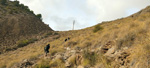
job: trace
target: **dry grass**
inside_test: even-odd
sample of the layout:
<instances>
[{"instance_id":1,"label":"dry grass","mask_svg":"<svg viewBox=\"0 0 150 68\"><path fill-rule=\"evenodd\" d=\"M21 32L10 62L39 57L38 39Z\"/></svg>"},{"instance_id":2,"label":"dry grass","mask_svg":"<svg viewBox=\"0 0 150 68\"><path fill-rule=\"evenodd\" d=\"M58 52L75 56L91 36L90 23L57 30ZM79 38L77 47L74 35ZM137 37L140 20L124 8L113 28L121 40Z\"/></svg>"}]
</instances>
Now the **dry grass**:
<instances>
[{"instance_id":1,"label":"dry grass","mask_svg":"<svg viewBox=\"0 0 150 68\"><path fill-rule=\"evenodd\" d=\"M45 59L41 59L34 68L49 68L50 67L49 62L52 60Z\"/></svg>"},{"instance_id":2,"label":"dry grass","mask_svg":"<svg viewBox=\"0 0 150 68\"><path fill-rule=\"evenodd\" d=\"M43 44L45 43L42 42L43 40L40 41L32 44L29 44L29 46L26 46L18 49L14 51L11 51L7 53L3 54L0 55L0 61L1 59L0 64L1 62L0 66L5 66L9 68L10 67L17 63L21 62L25 59L34 60L38 58L38 57L44 53L44 48Z\"/></svg>"},{"instance_id":3,"label":"dry grass","mask_svg":"<svg viewBox=\"0 0 150 68\"><path fill-rule=\"evenodd\" d=\"M88 48L89 46L89 50L92 49L97 49L101 46L106 44L106 43L110 41L113 41L117 44L115 44L118 48L118 50L120 50L124 47L129 47L129 48L131 51L131 55L129 59L132 61L135 57L136 62L135 64L135 68L138 65L142 65L146 64L147 60L147 58L146 58L150 52L149 50L150 44L149 45L150 34L150 30L149 25L150 27L150 22L149 17L150 19L150 15L149 13L140 14L143 16L131 17L120 19L113 21L107 22L97 25L103 27L103 30L93 33L94 27L87 28L85 29L72 31L58 32L60 34L60 38L50 42L51 41L48 41L44 43L42 43L43 41L33 45L24 47L19 49L15 51L0 55L0 60L2 60L0 65L2 67L9 67L18 62L20 62L24 59L30 59L28 58L35 59L36 59L36 56L43 54L43 45L45 45L48 43L50 43L51 47L50 52L51 55L57 54L56 53L65 51L64 48L64 46L71 46L72 48L76 46L81 47L83 50ZM111 68L111 64L104 56L97 54L90 54L90 52L83 53L84 55L84 60L82 63L83 66L88 66L86 65L94 66L98 64L102 64L107 68ZM56 67L59 68L60 66L64 67L64 62L61 60L59 59L57 60L49 62L48 60L48 66ZM74 58L73 58L69 60L73 65L74 63ZM66 42L63 41L67 38L70 37L70 40ZM40 63L38 63L42 65L44 64ZM9 64L8 61L11 61ZM40 62L44 62L46 61L42 61ZM50 39L45 39L48 40Z\"/></svg>"},{"instance_id":4,"label":"dry grass","mask_svg":"<svg viewBox=\"0 0 150 68\"><path fill-rule=\"evenodd\" d=\"M51 61L49 65L50 65L51 68L54 68L52 67L57 68L65 68L65 62L61 59L57 59L52 61Z\"/></svg>"}]
</instances>

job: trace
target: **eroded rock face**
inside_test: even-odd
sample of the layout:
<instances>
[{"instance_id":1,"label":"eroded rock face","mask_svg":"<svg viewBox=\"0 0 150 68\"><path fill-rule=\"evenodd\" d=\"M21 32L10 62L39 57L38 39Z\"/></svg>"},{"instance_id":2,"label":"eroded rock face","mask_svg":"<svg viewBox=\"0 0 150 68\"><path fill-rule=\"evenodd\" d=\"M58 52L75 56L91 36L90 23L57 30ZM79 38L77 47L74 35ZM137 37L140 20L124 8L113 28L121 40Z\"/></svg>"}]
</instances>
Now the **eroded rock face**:
<instances>
[{"instance_id":1,"label":"eroded rock face","mask_svg":"<svg viewBox=\"0 0 150 68\"><path fill-rule=\"evenodd\" d=\"M112 67L117 68L126 68L130 67L130 60L129 62L130 51L128 49L130 48L126 47L125 47L119 50L117 50L115 43L116 42L110 41L106 44L107 45L102 46L100 50L102 52L99 52L103 54L103 56L105 56L107 60L111 63ZM98 67L102 66L103 65L99 65Z\"/></svg>"},{"instance_id":2,"label":"eroded rock face","mask_svg":"<svg viewBox=\"0 0 150 68\"><path fill-rule=\"evenodd\" d=\"M101 48L101 52L104 53L106 53L111 47L112 49L112 45L113 47L115 43L114 41L109 41L108 43Z\"/></svg>"},{"instance_id":3,"label":"eroded rock face","mask_svg":"<svg viewBox=\"0 0 150 68\"><path fill-rule=\"evenodd\" d=\"M114 46L110 48L105 54L105 56L113 57L115 52L115 47Z\"/></svg>"},{"instance_id":4,"label":"eroded rock face","mask_svg":"<svg viewBox=\"0 0 150 68\"><path fill-rule=\"evenodd\" d=\"M81 66L81 65L76 68L84 68L84 66Z\"/></svg>"},{"instance_id":5,"label":"eroded rock face","mask_svg":"<svg viewBox=\"0 0 150 68\"><path fill-rule=\"evenodd\" d=\"M23 60L22 62L15 65L10 68L32 68L32 65L35 64L27 59Z\"/></svg>"},{"instance_id":6,"label":"eroded rock face","mask_svg":"<svg viewBox=\"0 0 150 68\"><path fill-rule=\"evenodd\" d=\"M96 53L100 53L96 51L101 51L99 52L104 54L102 54L106 59L107 60L108 60L112 67L115 68L129 68L131 66L130 62L132 61L129 61L130 52L127 47L126 47L121 50L116 50L115 46L116 47L113 43L114 42L109 42L104 46L100 48L102 49L98 50L94 49L90 49L89 51L91 54L94 53L92 54ZM83 54L83 53L80 49L76 48L78 49L73 49L69 48L68 50L67 48L65 52L59 52L53 55L50 56L54 58L47 58L45 59L50 59L54 61L58 59L60 59L64 61L65 65L66 68L74 67L75 68L107 68L105 64L104 66L104 63L96 64L95 65L91 67L92 66L83 66L81 65L84 59ZM24 68L29 68L33 66L34 65L31 61L25 60L23 62L16 67L15 68L21 67ZM105 47L108 50L104 50ZM72 64L72 60L73 58L73 62Z\"/></svg>"},{"instance_id":7,"label":"eroded rock face","mask_svg":"<svg viewBox=\"0 0 150 68\"><path fill-rule=\"evenodd\" d=\"M65 65L67 67L71 67L71 63L70 62L66 62Z\"/></svg>"}]
</instances>

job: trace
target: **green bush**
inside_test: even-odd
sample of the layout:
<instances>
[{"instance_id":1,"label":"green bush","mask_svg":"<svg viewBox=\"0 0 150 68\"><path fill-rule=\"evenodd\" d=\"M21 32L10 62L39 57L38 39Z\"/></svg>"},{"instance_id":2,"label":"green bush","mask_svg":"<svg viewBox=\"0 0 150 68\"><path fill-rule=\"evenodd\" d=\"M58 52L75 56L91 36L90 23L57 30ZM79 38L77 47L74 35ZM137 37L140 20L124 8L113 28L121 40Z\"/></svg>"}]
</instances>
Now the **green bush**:
<instances>
[{"instance_id":1,"label":"green bush","mask_svg":"<svg viewBox=\"0 0 150 68\"><path fill-rule=\"evenodd\" d=\"M48 68L65 68L64 64L65 66L65 63L63 59L57 59L50 62L50 67Z\"/></svg>"},{"instance_id":2,"label":"green bush","mask_svg":"<svg viewBox=\"0 0 150 68\"><path fill-rule=\"evenodd\" d=\"M10 9L9 14L13 14L13 11L11 10Z\"/></svg>"},{"instance_id":3,"label":"green bush","mask_svg":"<svg viewBox=\"0 0 150 68\"><path fill-rule=\"evenodd\" d=\"M84 56L84 61L85 63L82 63L85 64L86 63L87 64L91 65L89 66L94 66L97 62L97 58L99 58L97 54L94 52L89 52L87 49L85 52L84 50L83 58Z\"/></svg>"},{"instance_id":4,"label":"green bush","mask_svg":"<svg viewBox=\"0 0 150 68\"><path fill-rule=\"evenodd\" d=\"M33 14L34 14L34 11L31 10L30 12Z\"/></svg>"},{"instance_id":5,"label":"green bush","mask_svg":"<svg viewBox=\"0 0 150 68\"><path fill-rule=\"evenodd\" d=\"M29 44L28 41L29 40L22 40L24 41L19 41L17 46L20 47L21 47L25 46Z\"/></svg>"},{"instance_id":6,"label":"green bush","mask_svg":"<svg viewBox=\"0 0 150 68\"><path fill-rule=\"evenodd\" d=\"M47 38L48 36L53 35L52 32L49 32L45 34L43 38Z\"/></svg>"},{"instance_id":7,"label":"green bush","mask_svg":"<svg viewBox=\"0 0 150 68\"><path fill-rule=\"evenodd\" d=\"M49 35L48 36L53 34L51 33L53 32L49 32L45 35Z\"/></svg>"},{"instance_id":8,"label":"green bush","mask_svg":"<svg viewBox=\"0 0 150 68\"><path fill-rule=\"evenodd\" d=\"M95 27L94 25L94 29L93 32L96 33L98 31L103 29L100 25L96 25Z\"/></svg>"},{"instance_id":9,"label":"green bush","mask_svg":"<svg viewBox=\"0 0 150 68\"><path fill-rule=\"evenodd\" d=\"M42 19L42 15L40 14L35 15L40 19Z\"/></svg>"},{"instance_id":10,"label":"green bush","mask_svg":"<svg viewBox=\"0 0 150 68\"><path fill-rule=\"evenodd\" d=\"M7 5L6 2L7 4L7 0L0 0L0 3L3 5Z\"/></svg>"},{"instance_id":11,"label":"green bush","mask_svg":"<svg viewBox=\"0 0 150 68\"><path fill-rule=\"evenodd\" d=\"M18 41L17 47L23 47L31 43L35 43L33 42L37 41L37 39L31 39L27 40L24 40Z\"/></svg>"},{"instance_id":12,"label":"green bush","mask_svg":"<svg viewBox=\"0 0 150 68\"><path fill-rule=\"evenodd\" d=\"M49 61L50 63L50 60L46 60L42 59L39 64L38 64L33 68L50 68Z\"/></svg>"},{"instance_id":13,"label":"green bush","mask_svg":"<svg viewBox=\"0 0 150 68\"><path fill-rule=\"evenodd\" d=\"M14 4L15 6L19 7L23 10L31 13L34 14L34 12L33 11L28 8L30 7L23 5L25 4L19 4L19 1L15 1Z\"/></svg>"},{"instance_id":14,"label":"green bush","mask_svg":"<svg viewBox=\"0 0 150 68\"><path fill-rule=\"evenodd\" d=\"M34 12L33 11L28 8L30 7L23 5L25 4L20 4L19 1L15 0L17 1L12 2L14 3L14 5L23 10L33 14L35 15ZM39 17L41 20L42 15L41 14L39 14L35 16Z\"/></svg>"},{"instance_id":15,"label":"green bush","mask_svg":"<svg viewBox=\"0 0 150 68\"><path fill-rule=\"evenodd\" d=\"M20 3L19 5L19 1L14 1L14 5L18 7L19 7Z\"/></svg>"},{"instance_id":16,"label":"green bush","mask_svg":"<svg viewBox=\"0 0 150 68\"><path fill-rule=\"evenodd\" d=\"M7 66L6 65L2 65L1 67L0 65L0 68L6 68Z\"/></svg>"},{"instance_id":17,"label":"green bush","mask_svg":"<svg viewBox=\"0 0 150 68\"><path fill-rule=\"evenodd\" d=\"M132 32L133 33L129 33L122 38L117 40L117 49L120 49L126 46L129 47L131 47L134 42L134 41L136 37L136 33Z\"/></svg>"},{"instance_id":18,"label":"green bush","mask_svg":"<svg viewBox=\"0 0 150 68\"><path fill-rule=\"evenodd\" d=\"M59 35L59 33L55 32L54 35Z\"/></svg>"}]
</instances>

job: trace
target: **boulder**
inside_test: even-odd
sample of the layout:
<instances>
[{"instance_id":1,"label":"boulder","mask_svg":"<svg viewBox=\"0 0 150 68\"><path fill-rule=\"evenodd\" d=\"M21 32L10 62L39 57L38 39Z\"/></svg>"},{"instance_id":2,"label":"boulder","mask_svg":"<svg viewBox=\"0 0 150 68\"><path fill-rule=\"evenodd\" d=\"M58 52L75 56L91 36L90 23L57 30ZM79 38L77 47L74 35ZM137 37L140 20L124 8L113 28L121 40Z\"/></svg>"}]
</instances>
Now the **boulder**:
<instances>
[{"instance_id":1,"label":"boulder","mask_svg":"<svg viewBox=\"0 0 150 68\"><path fill-rule=\"evenodd\" d=\"M76 68L83 68L85 67L80 65Z\"/></svg>"},{"instance_id":2,"label":"boulder","mask_svg":"<svg viewBox=\"0 0 150 68\"><path fill-rule=\"evenodd\" d=\"M114 57L114 55L113 55L115 52L115 47L114 46L108 50L105 54L104 56Z\"/></svg>"},{"instance_id":3,"label":"boulder","mask_svg":"<svg viewBox=\"0 0 150 68\"><path fill-rule=\"evenodd\" d=\"M71 63L67 61L65 64L66 67L71 67Z\"/></svg>"}]
</instances>

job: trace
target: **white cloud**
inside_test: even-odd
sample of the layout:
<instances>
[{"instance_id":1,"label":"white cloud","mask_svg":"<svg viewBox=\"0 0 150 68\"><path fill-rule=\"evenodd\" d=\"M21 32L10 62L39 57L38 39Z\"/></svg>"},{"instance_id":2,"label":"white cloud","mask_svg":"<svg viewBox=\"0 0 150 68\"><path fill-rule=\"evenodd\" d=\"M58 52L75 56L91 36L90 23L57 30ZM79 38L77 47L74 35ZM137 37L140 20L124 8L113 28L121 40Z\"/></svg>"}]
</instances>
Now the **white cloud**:
<instances>
[{"instance_id":1,"label":"white cloud","mask_svg":"<svg viewBox=\"0 0 150 68\"><path fill-rule=\"evenodd\" d=\"M20 2L26 4L24 5L28 5L30 9L34 11L36 14L41 13L43 17L43 21L48 24L49 24L52 29L57 30L70 30L72 27L72 21L75 20L76 20L75 29L79 29L84 28L91 26L92 26L103 21L107 21L112 20L123 17L125 17L142 9L149 5L150 1L150 0L19 0Z\"/></svg>"}]
</instances>

